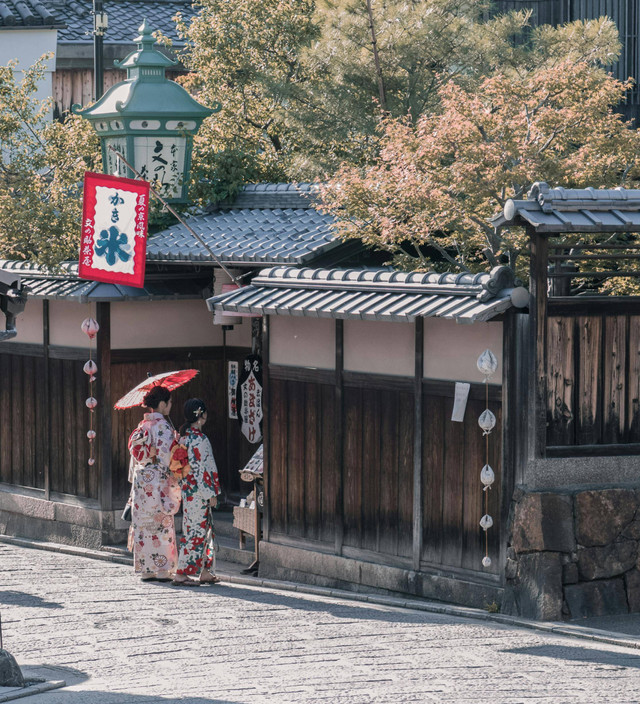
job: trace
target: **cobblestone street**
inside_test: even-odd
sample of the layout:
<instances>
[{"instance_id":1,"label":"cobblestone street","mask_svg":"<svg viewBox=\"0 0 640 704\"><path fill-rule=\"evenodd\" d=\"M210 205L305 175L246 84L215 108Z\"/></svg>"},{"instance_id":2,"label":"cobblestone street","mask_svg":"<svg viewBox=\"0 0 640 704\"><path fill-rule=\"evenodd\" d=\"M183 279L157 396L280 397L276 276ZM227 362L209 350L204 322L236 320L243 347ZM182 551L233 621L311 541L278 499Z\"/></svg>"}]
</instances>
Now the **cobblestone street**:
<instances>
[{"instance_id":1,"label":"cobblestone street","mask_svg":"<svg viewBox=\"0 0 640 704\"><path fill-rule=\"evenodd\" d=\"M640 651L469 619L233 584L187 589L156 583L141 584L129 566L0 544L0 601L5 646L23 667L39 668L48 679L65 679L67 687L27 698L29 704L138 704L157 702L252 704L256 703L321 702L353 704L423 702L488 702L611 703L640 702Z\"/></svg>"}]
</instances>

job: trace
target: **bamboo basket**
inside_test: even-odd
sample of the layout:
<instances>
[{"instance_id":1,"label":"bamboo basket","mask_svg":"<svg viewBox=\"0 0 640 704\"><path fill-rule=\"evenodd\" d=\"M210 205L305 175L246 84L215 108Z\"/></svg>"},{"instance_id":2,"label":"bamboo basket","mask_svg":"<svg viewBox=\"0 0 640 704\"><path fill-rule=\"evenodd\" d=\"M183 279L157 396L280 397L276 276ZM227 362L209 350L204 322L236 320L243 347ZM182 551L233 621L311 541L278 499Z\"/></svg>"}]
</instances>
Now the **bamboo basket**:
<instances>
[{"instance_id":1,"label":"bamboo basket","mask_svg":"<svg viewBox=\"0 0 640 704\"><path fill-rule=\"evenodd\" d=\"M256 530L255 526L256 518L256 509L252 509L245 507L236 506L233 510L233 526L238 529L255 537Z\"/></svg>"}]
</instances>

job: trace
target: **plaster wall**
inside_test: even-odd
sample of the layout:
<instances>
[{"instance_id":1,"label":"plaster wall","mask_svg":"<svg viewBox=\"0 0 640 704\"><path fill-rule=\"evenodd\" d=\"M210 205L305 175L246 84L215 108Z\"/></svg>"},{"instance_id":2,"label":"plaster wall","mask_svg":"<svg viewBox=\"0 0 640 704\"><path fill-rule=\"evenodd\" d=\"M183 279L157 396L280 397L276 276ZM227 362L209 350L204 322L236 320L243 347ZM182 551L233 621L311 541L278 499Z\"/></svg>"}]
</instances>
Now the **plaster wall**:
<instances>
[{"instance_id":1,"label":"plaster wall","mask_svg":"<svg viewBox=\"0 0 640 704\"><path fill-rule=\"evenodd\" d=\"M70 301L52 300L49 305L50 325L50 344L71 347L89 348L89 339L81 330L81 323L87 317L95 317L95 307Z\"/></svg>"},{"instance_id":2,"label":"plaster wall","mask_svg":"<svg viewBox=\"0 0 640 704\"><path fill-rule=\"evenodd\" d=\"M204 300L189 300L177 301L165 300L140 302L130 301L112 304L111 313L111 327L112 349L222 346L223 341L223 332L220 325L213 325L212 318ZM245 318L242 323L227 331L226 342L228 346L251 347L251 318Z\"/></svg>"},{"instance_id":3,"label":"plaster wall","mask_svg":"<svg viewBox=\"0 0 640 704\"><path fill-rule=\"evenodd\" d=\"M36 344L43 344L43 306L41 300L28 299L24 310L16 319L17 336L1 344L23 343ZM6 324L4 315L0 313L0 326L3 330Z\"/></svg>"},{"instance_id":4,"label":"plaster wall","mask_svg":"<svg viewBox=\"0 0 640 704\"><path fill-rule=\"evenodd\" d=\"M2 32L2 41L0 41L0 65L5 66L12 60L18 60L16 75L16 81L20 81L23 76L23 71L31 66L45 53L51 53L52 57L46 61L46 70L35 95L40 101L52 96L53 91L52 84L52 74L55 69L55 65L57 42L57 29L16 29Z\"/></svg>"},{"instance_id":5,"label":"plaster wall","mask_svg":"<svg viewBox=\"0 0 640 704\"><path fill-rule=\"evenodd\" d=\"M498 359L498 370L491 382L500 384L502 376L502 323L498 322L477 323L462 325L450 320L439 318L426 318L424 322L424 378L473 382L482 382L484 378L477 369L476 363L479 355L487 348L491 349Z\"/></svg>"},{"instance_id":6,"label":"plaster wall","mask_svg":"<svg viewBox=\"0 0 640 704\"><path fill-rule=\"evenodd\" d=\"M335 323L334 319L279 316L270 316L269 351L270 362L277 365L331 369L335 369Z\"/></svg>"},{"instance_id":7,"label":"plaster wall","mask_svg":"<svg viewBox=\"0 0 640 704\"><path fill-rule=\"evenodd\" d=\"M414 324L357 320L344 320L344 369L350 371L401 376L415 376L415 329Z\"/></svg>"}]
</instances>

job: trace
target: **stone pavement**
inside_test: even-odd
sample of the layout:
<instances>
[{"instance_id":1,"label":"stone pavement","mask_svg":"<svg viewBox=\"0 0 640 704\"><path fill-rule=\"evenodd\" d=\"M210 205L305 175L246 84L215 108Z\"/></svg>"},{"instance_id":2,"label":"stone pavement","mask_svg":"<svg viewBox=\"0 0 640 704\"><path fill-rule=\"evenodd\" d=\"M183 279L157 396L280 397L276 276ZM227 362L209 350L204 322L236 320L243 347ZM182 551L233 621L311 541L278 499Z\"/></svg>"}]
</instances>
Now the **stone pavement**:
<instances>
[{"instance_id":1,"label":"stone pavement","mask_svg":"<svg viewBox=\"0 0 640 704\"><path fill-rule=\"evenodd\" d=\"M320 703L351 704L428 702L561 703L640 703L640 650L509 625L385 605L235 583L191 589L156 583L140 583L128 565L0 543L0 602L5 646L30 673L67 681L66 687L23 699L27 704L150 704L172 702L187 704Z\"/></svg>"}]
</instances>

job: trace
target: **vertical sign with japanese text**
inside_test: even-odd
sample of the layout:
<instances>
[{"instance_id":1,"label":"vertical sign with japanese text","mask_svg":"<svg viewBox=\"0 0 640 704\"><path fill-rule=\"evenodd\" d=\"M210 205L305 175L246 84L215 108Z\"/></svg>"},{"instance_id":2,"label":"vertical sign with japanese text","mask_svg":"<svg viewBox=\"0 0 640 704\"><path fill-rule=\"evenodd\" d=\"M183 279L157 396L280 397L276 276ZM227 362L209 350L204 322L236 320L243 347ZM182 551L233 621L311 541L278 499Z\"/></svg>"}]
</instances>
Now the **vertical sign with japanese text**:
<instances>
[{"instance_id":1,"label":"vertical sign with japanese text","mask_svg":"<svg viewBox=\"0 0 640 704\"><path fill-rule=\"evenodd\" d=\"M250 355L243 360L239 380L238 417L243 435L252 443L257 443L261 441L262 437L261 421L263 416L262 409L262 365L260 357L256 355Z\"/></svg>"},{"instance_id":2,"label":"vertical sign with japanese text","mask_svg":"<svg viewBox=\"0 0 640 704\"><path fill-rule=\"evenodd\" d=\"M146 257L146 237L150 190L148 182L95 173L85 172L84 186L82 235L79 259L79 278L142 288L144 284Z\"/></svg>"},{"instance_id":3,"label":"vertical sign with japanese text","mask_svg":"<svg viewBox=\"0 0 640 704\"><path fill-rule=\"evenodd\" d=\"M237 394L238 380L239 364L235 361L230 361L228 364L228 417L232 419L238 419L237 406Z\"/></svg>"}]
</instances>

